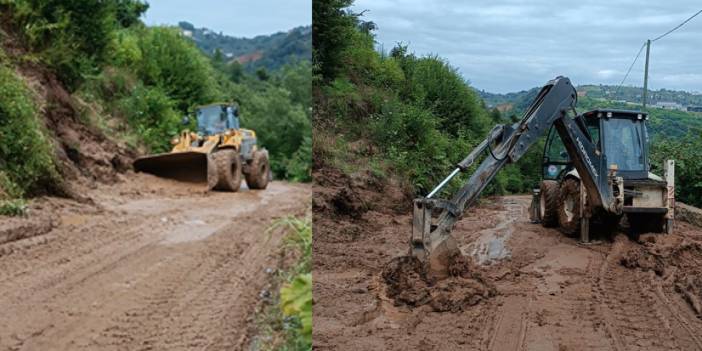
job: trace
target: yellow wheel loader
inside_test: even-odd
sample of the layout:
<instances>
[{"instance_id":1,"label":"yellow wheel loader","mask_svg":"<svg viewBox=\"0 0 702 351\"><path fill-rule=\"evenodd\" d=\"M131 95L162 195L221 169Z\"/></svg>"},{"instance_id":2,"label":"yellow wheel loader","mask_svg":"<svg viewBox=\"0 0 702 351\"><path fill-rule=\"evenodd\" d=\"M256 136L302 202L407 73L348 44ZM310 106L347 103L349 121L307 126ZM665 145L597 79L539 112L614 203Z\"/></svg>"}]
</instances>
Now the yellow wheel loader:
<instances>
[{"instance_id":1,"label":"yellow wheel loader","mask_svg":"<svg viewBox=\"0 0 702 351\"><path fill-rule=\"evenodd\" d=\"M265 189L272 178L267 150L258 147L256 133L252 130L240 128L238 108L235 104L218 103L197 107L195 111L197 122L197 133L186 129L171 141L173 147L171 152L137 158L133 164L135 171L149 173L164 177L190 182L206 182L208 190L238 191L243 177L249 189ZM187 116L183 122L188 123Z\"/></svg>"}]
</instances>

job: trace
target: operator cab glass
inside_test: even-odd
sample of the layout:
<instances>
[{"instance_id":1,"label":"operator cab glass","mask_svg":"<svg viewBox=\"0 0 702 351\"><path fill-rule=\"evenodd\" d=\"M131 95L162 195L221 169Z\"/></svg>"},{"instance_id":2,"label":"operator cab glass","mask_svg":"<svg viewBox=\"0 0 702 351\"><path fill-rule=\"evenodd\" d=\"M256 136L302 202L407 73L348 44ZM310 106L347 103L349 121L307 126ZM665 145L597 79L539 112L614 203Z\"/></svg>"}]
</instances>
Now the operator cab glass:
<instances>
[{"instance_id":1,"label":"operator cab glass","mask_svg":"<svg viewBox=\"0 0 702 351\"><path fill-rule=\"evenodd\" d=\"M197 108L197 116L198 132L203 135L213 135L225 132L228 129L239 129L239 122L237 108L234 106L211 105Z\"/></svg>"},{"instance_id":2,"label":"operator cab glass","mask_svg":"<svg viewBox=\"0 0 702 351\"><path fill-rule=\"evenodd\" d=\"M641 171L645 170L645 162L643 152L643 137L641 127L642 123L631 119L616 119L612 118L603 122L606 126L606 133L604 149L609 165L616 164L619 170L624 171Z\"/></svg>"},{"instance_id":3,"label":"operator cab glass","mask_svg":"<svg viewBox=\"0 0 702 351\"><path fill-rule=\"evenodd\" d=\"M597 110L584 113L581 117L598 152L604 153L606 160L604 167L609 168L612 164L617 164L618 174L626 179L646 179L648 175L647 144L647 138L645 122L647 118L645 114L637 111L609 110ZM559 179L563 173L571 170L573 166L561 139L553 125L546 140L542 167L543 179Z\"/></svg>"}]
</instances>

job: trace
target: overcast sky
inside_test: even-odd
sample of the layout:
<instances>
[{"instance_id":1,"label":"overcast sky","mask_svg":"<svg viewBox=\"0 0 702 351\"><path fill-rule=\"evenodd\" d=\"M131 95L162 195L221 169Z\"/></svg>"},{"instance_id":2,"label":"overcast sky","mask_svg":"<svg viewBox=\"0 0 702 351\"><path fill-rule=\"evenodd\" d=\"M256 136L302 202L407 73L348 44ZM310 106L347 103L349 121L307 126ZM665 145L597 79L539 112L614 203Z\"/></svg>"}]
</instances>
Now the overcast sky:
<instances>
[{"instance_id":1,"label":"overcast sky","mask_svg":"<svg viewBox=\"0 0 702 351\"><path fill-rule=\"evenodd\" d=\"M356 0L353 10L357 12L368 9L363 18L377 23L377 41L388 51L399 41L409 44L409 49L419 55L436 54L446 59L462 73L472 86L492 92L506 92L522 90L541 85L557 75L569 76L575 84L619 84L645 39L652 39L672 28L702 8L702 0L643 1L639 0L591 0L569 1L537 0L526 1L512 0L476 0L472 1L450 0L425 1L421 0ZM702 15L699 15L677 31L652 44L649 74L649 86L654 89L662 88L702 91ZM643 86L644 51L625 84Z\"/></svg>"},{"instance_id":2,"label":"overcast sky","mask_svg":"<svg viewBox=\"0 0 702 351\"><path fill-rule=\"evenodd\" d=\"M252 37L263 34L269 34L281 31L285 31L298 26L311 24L311 0L195 0L147 0L150 6L144 18L145 22L149 25L156 25L163 24L176 25L180 21L189 21L197 27L206 27L215 31L238 37Z\"/></svg>"}]
</instances>

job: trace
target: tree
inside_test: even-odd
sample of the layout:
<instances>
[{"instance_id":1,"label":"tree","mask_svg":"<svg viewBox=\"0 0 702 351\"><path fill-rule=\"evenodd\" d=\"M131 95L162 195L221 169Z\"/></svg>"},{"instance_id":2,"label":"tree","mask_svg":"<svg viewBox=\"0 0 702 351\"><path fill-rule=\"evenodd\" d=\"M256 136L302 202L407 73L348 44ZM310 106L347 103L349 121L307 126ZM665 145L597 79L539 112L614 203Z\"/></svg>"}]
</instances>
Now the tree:
<instances>
[{"instance_id":1,"label":"tree","mask_svg":"<svg viewBox=\"0 0 702 351\"><path fill-rule=\"evenodd\" d=\"M348 47L349 43L348 39L351 34L356 28L356 17L348 13L345 9L353 4L353 0L315 0L313 3L313 61L315 74L321 74L324 79L328 81L334 78L340 67L342 67L341 60L344 48Z\"/></svg>"},{"instance_id":2,"label":"tree","mask_svg":"<svg viewBox=\"0 0 702 351\"><path fill-rule=\"evenodd\" d=\"M267 81L270 77L266 69L262 67L256 70L256 75L259 80L263 81Z\"/></svg>"}]
</instances>

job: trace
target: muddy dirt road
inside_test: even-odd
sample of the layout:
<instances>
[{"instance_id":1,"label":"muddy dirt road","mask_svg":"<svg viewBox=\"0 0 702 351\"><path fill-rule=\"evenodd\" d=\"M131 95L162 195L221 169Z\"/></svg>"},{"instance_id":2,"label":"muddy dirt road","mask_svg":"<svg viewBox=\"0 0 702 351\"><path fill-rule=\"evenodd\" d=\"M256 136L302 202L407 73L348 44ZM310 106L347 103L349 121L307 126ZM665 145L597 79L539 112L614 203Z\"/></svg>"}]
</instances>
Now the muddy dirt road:
<instances>
[{"instance_id":1,"label":"muddy dirt road","mask_svg":"<svg viewBox=\"0 0 702 351\"><path fill-rule=\"evenodd\" d=\"M497 290L494 296L466 306L458 312L439 312L429 304L418 307L409 307L388 297L387 286L381 277L385 265L394 257L406 254L411 218L407 211L392 213L382 209L366 211L361 218L349 218L339 211L315 219L315 277L314 344L318 350L345 349L402 350L406 349L441 350L702 350L702 321L692 302L701 295L699 282L702 277L702 230L684 222L676 222L676 234L663 237L645 238L647 243L634 243L622 235L584 246L552 229L547 229L528 221L529 196L511 196L486 200L457 223L454 233L459 240L464 254L471 256L478 273Z\"/></svg>"},{"instance_id":2,"label":"muddy dirt road","mask_svg":"<svg viewBox=\"0 0 702 351\"><path fill-rule=\"evenodd\" d=\"M279 231L264 233L274 219L289 215L303 215L309 209L310 186L272 182L266 191L249 191L245 189L238 193L205 193L200 189L146 175L130 174L126 182L111 186L100 186L85 193L96 204L88 205L66 200L48 199L39 200L33 222L23 226L6 219L0 226L0 241L15 226L15 235L44 234L0 245L0 350L232 350L248 348L253 313L266 282L266 268L276 268L276 256L283 233Z\"/></svg>"}]
</instances>

